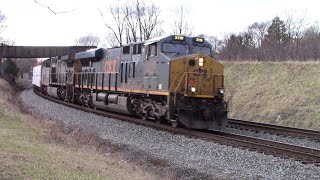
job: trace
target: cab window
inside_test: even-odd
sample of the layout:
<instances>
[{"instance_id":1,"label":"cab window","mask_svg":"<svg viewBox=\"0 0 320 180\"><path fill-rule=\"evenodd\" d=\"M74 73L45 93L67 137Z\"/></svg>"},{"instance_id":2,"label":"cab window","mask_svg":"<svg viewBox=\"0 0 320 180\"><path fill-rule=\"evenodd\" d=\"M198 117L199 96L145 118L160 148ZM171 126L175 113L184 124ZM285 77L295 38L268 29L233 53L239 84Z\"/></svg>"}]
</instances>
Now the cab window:
<instances>
[{"instance_id":1,"label":"cab window","mask_svg":"<svg viewBox=\"0 0 320 180\"><path fill-rule=\"evenodd\" d=\"M124 46L123 49L123 54L130 54L130 46Z\"/></svg>"},{"instance_id":2,"label":"cab window","mask_svg":"<svg viewBox=\"0 0 320 180\"><path fill-rule=\"evenodd\" d=\"M141 54L142 52L142 44L136 44L134 45L133 46L133 55L137 54Z\"/></svg>"},{"instance_id":3,"label":"cab window","mask_svg":"<svg viewBox=\"0 0 320 180\"><path fill-rule=\"evenodd\" d=\"M211 48L204 46L193 46L191 49L191 53L201 54L205 54L209 56L211 56Z\"/></svg>"},{"instance_id":4,"label":"cab window","mask_svg":"<svg viewBox=\"0 0 320 180\"><path fill-rule=\"evenodd\" d=\"M148 47L148 56L157 56L157 43L152 43L154 44L150 44Z\"/></svg>"},{"instance_id":5,"label":"cab window","mask_svg":"<svg viewBox=\"0 0 320 180\"><path fill-rule=\"evenodd\" d=\"M165 53L171 53L184 54L188 54L189 52L189 45L185 44L171 43L163 43L162 47L162 51Z\"/></svg>"}]
</instances>

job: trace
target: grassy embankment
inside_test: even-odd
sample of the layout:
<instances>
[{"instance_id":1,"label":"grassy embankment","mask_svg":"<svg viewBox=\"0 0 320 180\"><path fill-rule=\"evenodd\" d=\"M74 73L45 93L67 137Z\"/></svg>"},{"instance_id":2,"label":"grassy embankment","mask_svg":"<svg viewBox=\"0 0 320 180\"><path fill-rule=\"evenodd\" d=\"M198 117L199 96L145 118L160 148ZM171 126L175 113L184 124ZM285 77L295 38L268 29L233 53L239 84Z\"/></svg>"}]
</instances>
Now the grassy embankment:
<instances>
[{"instance_id":1,"label":"grassy embankment","mask_svg":"<svg viewBox=\"0 0 320 180\"><path fill-rule=\"evenodd\" d=\"M224 62L226 80L228 85L226 85L228 99L232 93L232 99L230 102L230 112L229 116L233 118L278 124L288 126L315 129L320 131L320 62L233 62Z\"/></svg>"},{"instance_id":2,"label":"grassy embankment","mask_svg":"<svg viewBox=\"0 0 320 180\"><path fill-rule=\"evenodd\" d=\"M93 147L79 144L73 139L63 134L55 134L54 138L52 134L53 124L47 123L35 118L20 112L19 108L9 102L13 101L12 95L12 89L7 87L7 83L0 79L0 179L81 179L155 179L155 176L137 167L133 164L127 163L120 157L116 157L111 154L107 156L100 153Z\"/></svg>"}]
</instances>

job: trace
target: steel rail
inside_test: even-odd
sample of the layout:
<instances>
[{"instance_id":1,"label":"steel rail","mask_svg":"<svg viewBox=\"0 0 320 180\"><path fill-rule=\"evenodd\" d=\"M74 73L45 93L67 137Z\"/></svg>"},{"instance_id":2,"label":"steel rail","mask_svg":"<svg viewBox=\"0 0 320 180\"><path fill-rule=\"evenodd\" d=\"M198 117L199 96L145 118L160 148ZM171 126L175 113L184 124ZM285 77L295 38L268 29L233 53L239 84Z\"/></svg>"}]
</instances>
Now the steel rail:
<instances>
[{"instance_id":1,"label":"steel rail","mask_svg":"<svg viewBox=\"0 0 320 180\"><path fill-rule=\"evenodd\" d=\"M203 132L199 131L181 128L176 128L163 124L159 124L154 122L142 120L138 118L128 116L104 111L95 109L93 109L78 105L59 100L52 97L46 96L36 91L35 92L36 94L42 97L51 101L71 107L77 109L107 117L114 118L125 121L153 128L170 132L174 134L183 135L189 137L212 141L221 144L227 145L238 148L254 150L258 152L263 152L274 156L286 158L292 158L298 161L305 163L312 163L318 165L320 164L320 150L313 149L302 147L261 139L220 132L211 131L207 131Z\"/></svg>"},{"instance_id":2,"label":"steel rail","mask_svg":"<svg viewBox=\"0 0 320 180\"><path fill-rule=\"evenodd\" d=\"M236 128L240 128L253 130L267 132L271 134L275 134L280 135L297 137L308 138L313 139L317 141L320 141L320 131L310 130L306 129L302 129L290 127L275 125L271 124L254 122L250 121L241 120L233 119L228 119L229 127Z\"/></svg>"}]
</instances>

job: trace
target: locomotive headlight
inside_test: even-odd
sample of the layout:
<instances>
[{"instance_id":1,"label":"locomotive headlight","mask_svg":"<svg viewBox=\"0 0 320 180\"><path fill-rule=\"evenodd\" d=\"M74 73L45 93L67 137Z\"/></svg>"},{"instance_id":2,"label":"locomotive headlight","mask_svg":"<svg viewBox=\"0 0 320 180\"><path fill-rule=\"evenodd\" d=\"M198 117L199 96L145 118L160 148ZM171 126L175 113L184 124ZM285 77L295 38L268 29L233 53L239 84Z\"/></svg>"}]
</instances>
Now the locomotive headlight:
<instances>
[{"instance_id":1,"label":"locomotive headlight","mask_svg":"<svg viewBox=\"0 0 320 180\"><path fill-rule=\"evenodd\" d=\"M196 87L191 87L190 89L192 93L195 93L196 91Z\"/></svg>"},{"instance_id":2,"label":"locomotive headlight","mask_svg":"<svg viewBox=\"0 0 320 180\"><path fill-rule=\"evenodd\" d=\"M220 89L217 91L221 94L224 94L224 89Z\"/></svg>"},{"instance_id":3,"label":"locomotive headlight","mask_svg":"<svg viewBox=\"0 0 320 180\"><path fill-rule=\"evenodd\" d=\"M199 58L199 66L202 67L204 63L204 58Z\"/></svg>"}]
</instances>

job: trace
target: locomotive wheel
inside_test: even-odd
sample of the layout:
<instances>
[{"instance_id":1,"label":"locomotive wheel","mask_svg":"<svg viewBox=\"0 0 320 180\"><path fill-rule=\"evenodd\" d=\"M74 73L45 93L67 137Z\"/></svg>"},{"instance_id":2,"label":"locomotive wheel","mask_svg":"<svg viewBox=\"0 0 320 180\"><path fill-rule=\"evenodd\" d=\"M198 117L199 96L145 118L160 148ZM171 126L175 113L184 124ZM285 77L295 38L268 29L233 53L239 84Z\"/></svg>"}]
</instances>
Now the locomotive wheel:
<instances>
[{"instance_id":1,"label":"locomotive wheel","mask_svg":"<svg viewBox=\"0 0 320 180\"><path fill-rule=\"evenodd\" d=\"M172 121L171 123L172 127L176 127L174 128L178 127L178 122L176 121Z\"/></svg>"},{"instance_id":2,"label":"locomotive wheel","mask_svg":"<svg viewBox=\"0 0 320 180\"><path fill-rule=\"evenodd\" d=\"M145 112L147 113L142 113L141 117L144 121L145 120L149 121L151 117L152 120L152 109L149 109Z\"/></svg>"},{"instance_id":3,"label":"locomotive wheel","mask_svg":"<svg viewBox=\"0 0 320 180\"><path fill-rule=\"evenodd\" d=\"M176 120L177 121L171 121L171 126L176 128L181 127L183 127L181 123L180 122Z\"/></svg>"},{"instance_id":4,"label":"locomotive wheel","mask_svg":"<svg viewBox=\"0 0 320 180\"><path fill-rule=\"evenodd\" d=\"M148 120L147 114L146 116L145 114L141 116L141 119L144 120Z\"/></svg>"},{"instance_id":5,"label":"locomotive wheel","mask_svg":"<svg viewBox=\"0 0 320 180\"><path fill-rule=\"evenodd\" d=\"M142 115L140 115L141 119L144 120L149 120L149 111L146 112L148 113L142 113Z\"/></svg>"},{"instance_id":6,"label":"locomotive wheel","mask_svg":"<svg viewBox=\"0 0 320 180\"><path fill-rule=\"evenodd\" d=\"M155 118L155 122L159 124L164 124L165 120L162 116L161 118Z\"/></svg>"}]
</instances>

